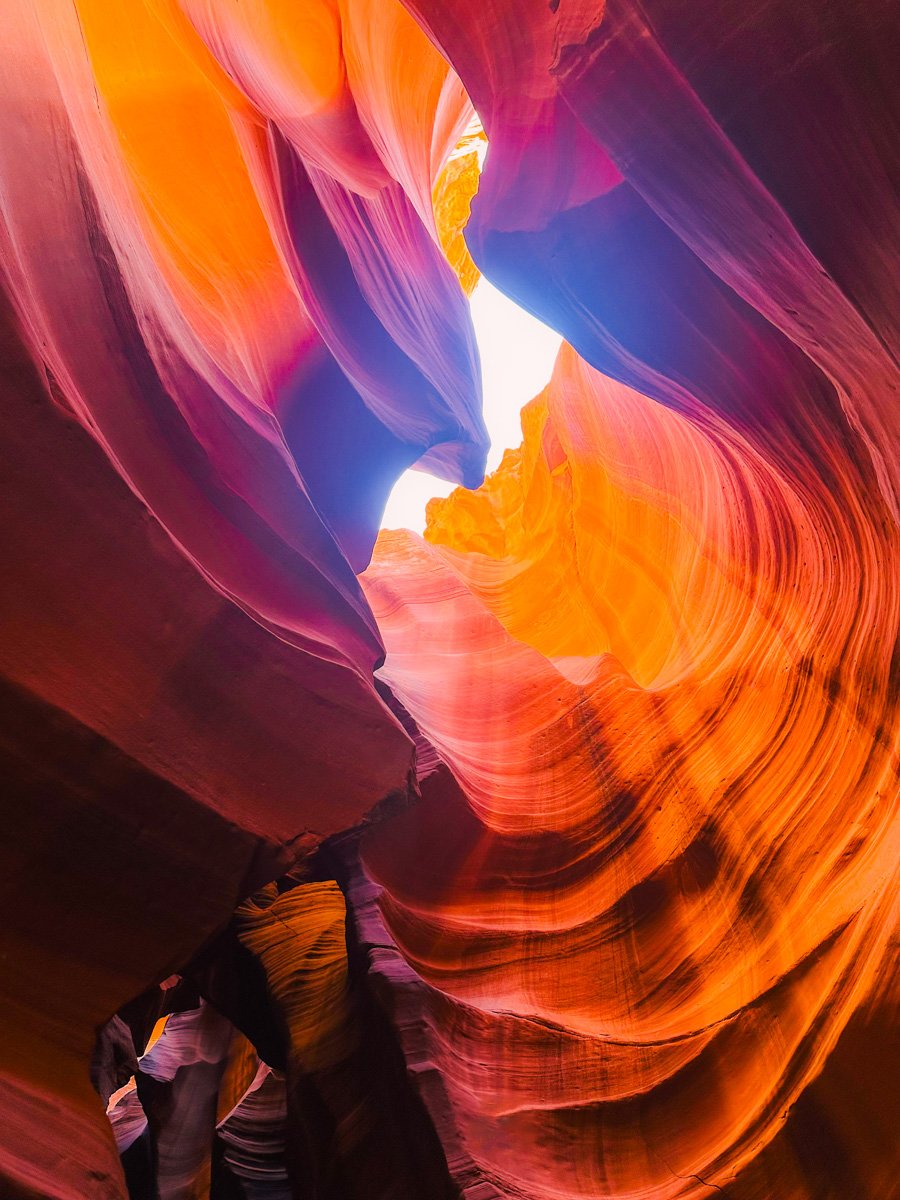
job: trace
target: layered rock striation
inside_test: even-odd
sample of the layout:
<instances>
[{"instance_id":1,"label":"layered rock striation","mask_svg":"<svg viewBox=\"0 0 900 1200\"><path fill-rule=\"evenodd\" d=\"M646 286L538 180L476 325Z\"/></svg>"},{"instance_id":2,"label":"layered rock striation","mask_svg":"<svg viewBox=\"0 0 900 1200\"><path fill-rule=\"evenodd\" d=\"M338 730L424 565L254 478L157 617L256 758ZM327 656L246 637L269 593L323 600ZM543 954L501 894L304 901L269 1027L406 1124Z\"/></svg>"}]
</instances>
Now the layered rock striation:
<instances>
[{"instance_id":1,"label":"layered rock striation","mask_svg":"<svg viewBox=\"0 0 900 1200\"><path fill-rule=\"evenodd\" d=\"M882 2L837 9L776 0L698 8L663 0L548 3L360 0L202 4L193 0L20 0L8 13L0 135L0 272L3 284L2 674L6 901L0 935L0 1194L13 1198L183 1200L568 1200L728 1196L735 1200L891 1200L897 1179L898 632L897 16ZM566 337L551 381L523 412L523 442L485 483L478 360L466 299L481 272ZM414 461L466 487L431 505L425 536L375 533L391 482Z\"/></svg>"},{"instance_id":2,"label":"layered rock striation","mask_svg":"<svg viewBox=\"0 0 900 1200\"><path fill-rule=\"evenodd\" d=\"M281 874L304 845L356 822L385 796L407 791L413 747L374 689L372 674L384 651L353 571L367 563L384 498L398 472L419 457L463 483L479 483L484 450L477 358L464 295L442 252L430 197L445 158L472 115L459 80L400 5L230 6L23 2L6 14L0 149L0 261L4 289L3 679L7 918L3 923L0 1190L5 1195L122 1196L124 1186L110 1131L87 1074L96 1032L122 1005L183 966L251 890Z\"/></svg>"}]
</instances>

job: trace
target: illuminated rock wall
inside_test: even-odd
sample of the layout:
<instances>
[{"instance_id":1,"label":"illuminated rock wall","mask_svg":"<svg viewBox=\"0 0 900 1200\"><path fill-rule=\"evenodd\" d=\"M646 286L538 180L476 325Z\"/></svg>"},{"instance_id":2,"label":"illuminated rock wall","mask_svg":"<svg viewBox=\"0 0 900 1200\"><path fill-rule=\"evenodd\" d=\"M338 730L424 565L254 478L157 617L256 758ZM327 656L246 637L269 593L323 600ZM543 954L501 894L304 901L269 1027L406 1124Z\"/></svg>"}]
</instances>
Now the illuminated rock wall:
<instances>
[{"instance_id":1,"label":"illuminated rock wall","mask_svg":"<svg viewBox=\"0 0 900 1200\"><path fill-rule=\"evenodd\" d=\"M184 964L252 889L280 874L305 844L349 826L387 795L406 791L413 747L375 692L371 673L384 651L353 572L368 561L382 504L396 475L421 454L452 479L478 484L484 451L476 352L464 294L441 249L430 198L445 159L472 115L460 82L399 4L224 5L21 1L5 12L0 127L0 267L3 283L4 414L2 651L5 782L3 876L12 897L0 936L4 975L0 998L0 1194L122 1196L115 1145L86 1071L97 1029L122 1005Z\"/></svg>"},{"instance_id":2,"label":"illuminated rock wall","mask_svg":"<svg viewBox=\"0 0 900 1200\"><path fill-rule=\"evenodd\" d=\"M0 162L4 422L2 644L5 920L0 928L0 1194L11 1197L278 1200L540 1200L727 1195L734 1200L892 1200L899 1175L896 1025L898 501L896 16L886 4L733 3L453 1L128 0L15 0L4 26ZM476 488L485 456L477 357L465 296L481 271L567 337L551 383L523 413L524 443L481 488L432 505L427 535L383 534L361 586L387 490L412 461ZM473 104L490 145L461 245L478 168L471 147Z\"/></svg>"},{"instance_id":3,"label":"illuminated rock wall","mask_svg":"<svg viewBox=\"0 0 900 1200\"><path fill-rule=\"evenodd\" d=\"M569 338L549 387L523 413L524 441L481 490L431 502L426 538L383 533L365 588L389 650L383 675L447 765L424 773L422 805L371 835L364 857L401 955L387 972L408 1010L425 1015L429 1059L440 1078L431 1108L467 1151L460 1174L499 1195L541 1198L620 1196L889 1197L896 1187L896 995L898 694L897 375L893 361L898 210L886 177L891 166L887 11L873 6L836 29L837 16L790 5L722 6L703 14L679 5L608 3L601 23L591 5L561 5L523 29L511 6L492 5L493 21L460 25L450 4L413 5L460 71L491 143L467 236L477 265Z\"/></svg>"},{"instance_id":4,"label":"illuminated rock wall","mask_svg":"<svg viewBox=\"0 0 900 1200\"><path fill-rule=\"evenodd\" d=\"M883 716L892 702L877 593L897 570L888 543L868 534L859 497L818 488L815 506L724 429L718 440L588 367L566 347L549 389L525 411L525 441L481 491L434 502L425 542L409 534L383 534L366 589L389 646L385 676L448 766L422 779L423 804L371 833L365 859L401 953L422 981L431 1058L444 1080L452 1116L479 1169L509 1196L706 1195L699 1178L737 1196L821 1196L890 1196L891 1103L876 1049L889 1021L897 895L896 751Z\"/></svg>"}]
</instances>

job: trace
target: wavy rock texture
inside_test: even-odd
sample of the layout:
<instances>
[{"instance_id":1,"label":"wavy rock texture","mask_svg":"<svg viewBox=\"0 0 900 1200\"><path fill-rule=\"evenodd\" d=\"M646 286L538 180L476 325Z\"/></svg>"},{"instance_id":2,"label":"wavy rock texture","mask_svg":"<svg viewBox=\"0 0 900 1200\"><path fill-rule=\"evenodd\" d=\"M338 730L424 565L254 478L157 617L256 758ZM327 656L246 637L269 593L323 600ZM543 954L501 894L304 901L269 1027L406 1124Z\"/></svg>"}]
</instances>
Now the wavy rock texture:
<instances>
[{"instance_id":1,"label":"wavy rock texture","mask_svg":"<svg viewBox=\"0 0 900 1200\"><path fill-rule=\"evenodd\" d=\"M888 692L872 692L871 665L861 674L827 652L842 612L870 665L882 638L877 621L838 603L847 576L878 578L889 548L860 563L847 522L832 540L825 525L758 459L753 472L682 419L591 370L567 348L546 393L526 411L526 441L481 491L434 504L426 542L404 534L384 535L367 589L390 649L385 675L449 767L422 780L423 805L369 835L366 865L386 891L382 910L405 958L426 983L431 1049L468 1151L503 1195L558 1196L705 1194L696 1177L742 1195L842 1195L848 1177L867 1195L889 1195L893 1185L880 1158L857 1162L858 1140L890 1143L890 1122L878 1104L877 1071L852 1087L872 1107L867 1134L827 1107L818 1119L847 1157L843 1183L817 1155L827 1135L794 1134L788 1116L823 1070L854 1019L883 1021L897 902L896 753L883 721ZM777 551L786 513L805 534L795 571ZM827 506L837 529L852 500L843 495ZM815 589L803 580L813 562L820 567Z\"/></svg>"},{"instance_id":2,"label":"wavy rock texture","mask_svg":"<svg viewBox=\"0 0 900 1200\"><path fill-rule=\"evenodd\" d=\"M335 880L298 880L296 873L255 893L239 907L229 928L209 944L189 968L189 975L167 991L162 1029L134 1065L134 1076L113 1094L108 1110L131 1196L178 1200L200 1196L332 1200L378 1197L413 1200L425 1194L440 1200L455 1196L440 1143L407 1077L404 1063L386 1019L367 991L365 951L348 950L345 899ZM333 867L347 874L344 858L358 870L354 854L336 858L328 851ZM108 1045L122 1029L118 1018L99 1044ZM132 1029L138 1025L136 1006L131 1006ZM153 1007L149 994L142 1007Z\"/></svg>"},{"instance_id":3,"label":"wavy rock texture","mask_svg":"<svg viewBox=\"0 0 900 1200\"><path fill-rule=\"evenodd\" d=\"M434 470L477 484L485 447L476 354L464 293L442 253L431 197L440 169L472 113L457 77L398 3L219 5L21 0L5 14L0 129L0 267L3 283L4 423L3 600L4 777L11 789L1 869L11 896L37 888L28 905L11 904L0 937L5 971L0 1002L0 1190L5 1195L122 1196L124 1187L109 1128L87 1075L96 1033L120 1007L183 965L253 888L281 874L304 845L353 823L388 794L407 791L412 746L373 688L372 670L384 651L353 571L368 561L382 503L397 473L423 453Z\"/></svg>"},{"instance_id":4,"label":"wavy rock texture","mask_svg":"<svg viewBox=\"0 0 900 1200\"><path fill-rule=\"evenodd\" d=\"M568 336L551 383L523 415L524 441L480 491L431 502L425 538L383 534L365 587L389 651L383 675L446 765L424 773L421 806L370 835L364 857L401 955L384 968L398 998L399 1024L426 1024L410 1055L438 1072L430 1103L467 1195L550 1197L890 1197L896 1188L896 994L898 697L897 390L888 263L896 258L896 208L885 182L897 158L881 137L889 127L886 11L875 5L836 32L829 16L771 3L703 17L679 5L609 3L601 23L592 5L562 5L523 27L510 5L493 5L485 22L461 26L450 4L412 5L457 67L483 120L491 147L467 234L476 264Z\"/></svg>"},{"instance_id":5,"label":"wavy rock texture","mask_svg":"<svg viewBox=\"0 0 900 1200\"><path fill-rule=\"evenodd\" d=\"M734 1200L892 1200L897 1181L898 625L897 151L896 16L887 4L720 3L457 0L127 0L16 0L5 20L0 182L4 426L2 643L3 769L11 791L0 870L8 892L0 934L0 1194L14 1198L184 1200L500 1200L730 1196ZM481 271L567 337L551 383L523 414L524 443L480 489L432 504L426 537L383 535L360 587L391 481L412 462L477 487L485 455L477 356L465 297ZM473 104L489 144L475 199L480 139Z\"/></svg>"}]
</instances>

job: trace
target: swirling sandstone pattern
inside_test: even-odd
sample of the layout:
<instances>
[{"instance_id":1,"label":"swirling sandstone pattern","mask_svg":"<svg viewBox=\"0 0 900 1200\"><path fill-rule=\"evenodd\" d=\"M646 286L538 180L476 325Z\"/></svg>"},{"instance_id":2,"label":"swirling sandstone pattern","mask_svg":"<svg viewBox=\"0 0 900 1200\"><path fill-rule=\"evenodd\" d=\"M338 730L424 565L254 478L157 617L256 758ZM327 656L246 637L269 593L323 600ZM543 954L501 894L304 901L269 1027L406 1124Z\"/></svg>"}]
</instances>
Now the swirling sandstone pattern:
<instances>
[{"instance_id":1,"label":"swirling sandstone pattern","mask_svg":"<svg viewBox=\"0 0 900 1200\"><path fill-rule=\"evenodd\" d=\"M4 438L2 650L5 778L12 790L1 866L9 888L38 888L29 905L11 905L1 933L3 959L14 964L1 989L0 1191L77 1198L121 1195L122 1181L109 1129L87 1078L95 1032L127 1001L183 965L250 890L281 873L303 843L352 824L387 794L406 791L412 747L375 692L371 675L383 649L353 572L368 560L383 499L400 470L424 454L434 470L477 484L484 452L476 353L464 294L442 253L430 198L442 165L472 113L457 77L398 3L217 5L20 0L5 13L0 128L0 269L3 278Z\"/></svg>"},{"instance_id":2,"label":"swirling sandstone pattern","mask_svg":"<svg viewBox=\"0 0 900 1200\"><path fill-rule=\"evenodd\" d=\"M853 497L819 494L830 526L759 459L747 463L683 419L598 374L565 349L549 389L525 412L526 442L481 491L434 504L426 544L409 534L385 534L366 588L388 643L386 678L453 771L422 780L423 805L371 835L366 862L386 891L382 910L405 958L428 985L433 1052L470 1152L506 1196L657 1195L706 1194L696 1177L736 1195L819 1196L826 1177L811 1140L792 1160L790 1116L855 1018L885 1002L897 900L896 756L884 724L889 660L875 692L871 667L882 641L874 607L840 606L846 578L878 580L891 552L885 543L861 559L846 518ZM842 618L867 670L828 651ZM803 535L794 571L777 548L787 516ZM854 1132L826 1108L822 1128L835 1124L853 1162ZM860 1175L861 1195L888 1195L891 1182ZM734 498L724 521L720 497Z\"/></svg>"},{"instance_id":3,"label":"swirling sandstone pattern","mask_svg":"<svg viewBox=\"0 0 900 1200\"><path fill-rule=\"evenodd\" d=\"M896 972L900 623L896 14L887 3L589 0L310 0L15 0L5 20L0 125L0 216L6 465L2 486L4 778L11 787L0 866L8 891L0 934L0 1194L20 1200L262 1200L657 1200L725 1194L733 1200L893 1200L900 1175ZM416 461L469 488L479 485L486 441L467 298L481 271L566 336L551 383L523 412L523 442L483 486L432 504L426 536L383 534L367 572L381 508L395 476Z\"/></svg>"},{"instance_id":4,"label":"swirling sandstone pattern","mask_svg":"<svg viewBox=\"0 0 900 1200\"><path fill-rule=\"evenodd\" d=\"M829 40L829 19L772 3L704 20L672 4L608 4L602 21L575 3L523 30L508 5L493 5L502 46L440 4L413 5L459 69L483 120L491 146L468 234L476 263L569 336L551 383L523 414L524 444L479 491L432 502L425 537L383 535L365 587L389 651L383 675L448 766L422 779L423 805L371 836L365 857L402 956L420 979L429 1050L472 1172L499 1195L543 1200L599 1196L888 1197L895 1191L897 1090L879 1085L898 1066L884 1033L896 1022L898 611L896 341L881 285L896 244L896 206L871 183L886 171L880 35L888 29L877 5ZM874 77L864 96L848 83L863 59ZM823 134L822 104L842 114ZM398 969L398 996L413 985Z\"/></svg>"}]
</instances>

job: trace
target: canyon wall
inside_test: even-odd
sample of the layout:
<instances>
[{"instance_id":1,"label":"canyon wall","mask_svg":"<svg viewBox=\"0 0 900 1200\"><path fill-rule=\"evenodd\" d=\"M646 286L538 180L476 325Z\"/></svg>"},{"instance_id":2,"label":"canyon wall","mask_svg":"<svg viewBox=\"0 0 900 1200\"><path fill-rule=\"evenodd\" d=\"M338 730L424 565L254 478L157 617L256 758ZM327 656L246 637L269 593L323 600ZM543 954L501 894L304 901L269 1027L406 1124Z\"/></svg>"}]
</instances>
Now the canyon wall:
<instances>
[{"instance_id":1,"label":"canyon wall","mask_svg":"<svg viewBox=\"0 0 900 1200\"><path fill-rule=\"evenodd\" d=\"M0 935L0 1193L14 1197L254 1200L567 1200L728 1196L735 1200L891 1200L897 1175L898 650L898 22L891 6L613 0L606 4L366 0L202 4L199 0L16 0L7 18L0 123L0 206L6 465L2 482L5 918ZM486 482L478 359L466 298L481 272L566 338L550 383L522 412L523 440ZM392 481L414 462L464 487L430 506L425 535L376 531ZM479 176L473 105L489 145Z\"/></svg>"}]
</instances>

